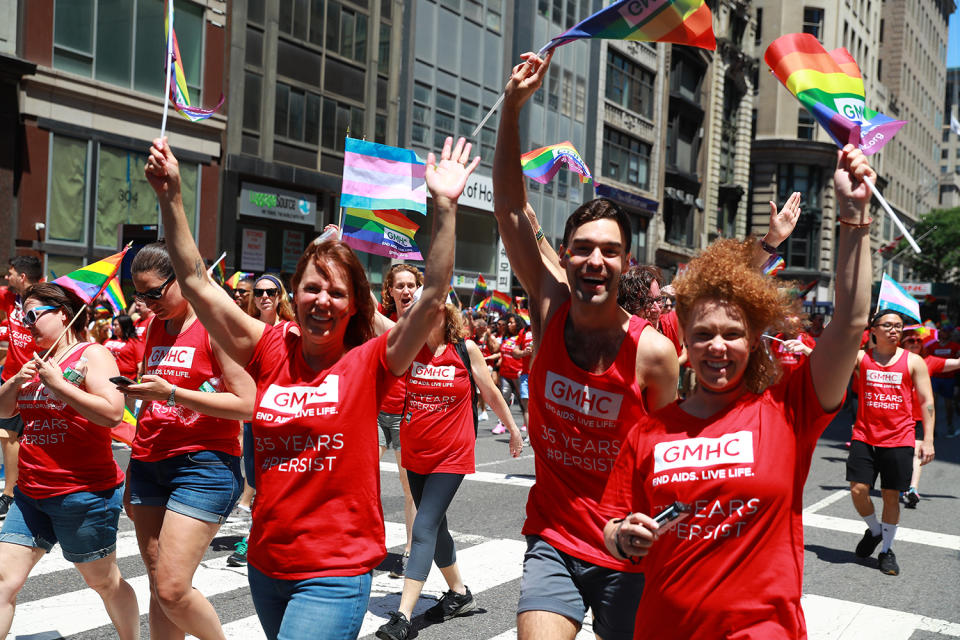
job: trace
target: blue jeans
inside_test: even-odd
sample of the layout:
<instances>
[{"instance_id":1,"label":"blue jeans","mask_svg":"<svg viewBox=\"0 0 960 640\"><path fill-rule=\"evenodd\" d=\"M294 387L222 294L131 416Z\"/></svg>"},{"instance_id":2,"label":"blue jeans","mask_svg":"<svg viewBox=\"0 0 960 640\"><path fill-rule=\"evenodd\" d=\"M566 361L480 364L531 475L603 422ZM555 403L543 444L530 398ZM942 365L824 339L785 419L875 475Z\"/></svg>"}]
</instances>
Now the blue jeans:
<instances>
[{"instance_id":1,"label":"blue jeans","mask_svg":"<svg viewBox=\"0 0 960 640\"><path fill-rule=\"evenodd\" d=\"M282 580L269 577L248 564L248 578L251 594L258 617L268 640L355 640L359 634L369 600L372 581L372 572L356 576L342 577L322 577L299 580Z\"/></svg>"}]
</instances>

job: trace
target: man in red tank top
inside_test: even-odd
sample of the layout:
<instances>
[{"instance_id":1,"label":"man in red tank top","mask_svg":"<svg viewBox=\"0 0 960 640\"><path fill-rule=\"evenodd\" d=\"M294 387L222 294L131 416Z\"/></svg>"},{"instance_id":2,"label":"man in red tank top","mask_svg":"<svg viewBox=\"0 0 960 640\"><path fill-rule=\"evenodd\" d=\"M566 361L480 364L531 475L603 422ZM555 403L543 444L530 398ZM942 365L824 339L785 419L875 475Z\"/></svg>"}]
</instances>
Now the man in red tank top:
<instances>
[{"instance_id":1,"label":"man in red tank top","mask_svg":"<svg viewBox=\"0 0 960 640\"><path fill-rule=\"evenodd\" d=\"M8 285L0 293L0 306L6 315L5 325L7 329L8 351L0 379L4 383L19 372L23 364L34 355L35 345L30 331L24 323L21 296L32 285L41 281L43 272L40 260L33 256L17 256L10 260L6 278ZM7 419L0 419L0 447L3 457L5 485L0 500L0 519L4 519L13 500L13 490L18 480L19 438L23 431L24 425L21 415L17 414Z\"/></svg>"},{"instance_id":2,"label":"man in red tank top","mask_svg":"<svg viewBox=\"0 0 960 640\"><path fill-rule=\"evenodd\" d=\"M536 483L529 494L524 532L528 541L518 614L518 640L573 640L588 607L593 609L595 632L605 640L632 638L633 618L642 589L642 569L603 553L602 530L604 522L598 504L620 446L642 412L661 408L676 398L678 364L675 347L650 324L625 312L617 303L618 280L629 264L631 234L629 218L614 202L602 198L582 204L567 220L559 259L544 236L528 203L520 165L519 112L526 101L539 87L550 62L525 53L524 63L515 67L506 89L494 162L494 206L500 234L515 274L528 295L535 354L529 379L529 435L536 454Z\"/></svg>"},{"instance_id":3,"label":"man in red tank top","mask_svg":"<svg viewBox=\"0 0 960 640\"><path fill-rule=\"evenodd\" d=\"M900 516L899 495L910 487L913 455L917 455L923 465L934 458L934 400L926 364L920 356L900 348L899 343L904 324L902 317L896 312L884 309L877 312L870 324L874 348L858 353L856 373L860 396L857 418L854 425L846 471L854 507L869 527L856 548L856 556L868 558L882 541L881 552L878 557L880 570L887 575L899 575L899 568L892 546ZM914 391L922 406L923 441L915 447L915 421L913 415ZM877 519L870 491L879 475L883 506L881 520Z\"/></svg>"}]
</instances>

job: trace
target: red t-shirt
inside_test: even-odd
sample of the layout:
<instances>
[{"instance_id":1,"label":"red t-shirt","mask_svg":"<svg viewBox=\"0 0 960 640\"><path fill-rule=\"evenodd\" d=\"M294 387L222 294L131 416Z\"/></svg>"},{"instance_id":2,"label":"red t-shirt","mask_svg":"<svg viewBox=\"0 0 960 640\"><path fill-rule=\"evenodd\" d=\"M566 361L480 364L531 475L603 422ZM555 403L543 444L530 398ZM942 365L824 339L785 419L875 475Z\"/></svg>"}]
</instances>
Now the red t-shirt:
<instances>
[{"instance_id":1,"label":"red t-shirt","mask_svg":"<svg viewBox=\"0 0 960 640\"><path fill-rule=\"evenodd\" d=\"M788 351L783 343L778 341L773 341L773 347L772 349L774 354L778 359L785 373L800 366L808 357L801 352L796 352ZM801 332L796 339L800 341L805 345L811 348L815 347L816 343L808 334ZM786 335L781 333L775 336L783 340L787 340Z\"/></svg>"},{"instance_id":2,"label":"red t-shirt","mask_svg":"<svg viewBox=\"0 0 960 640\"><path fill-rule=\"evenodd\" d=\"M103 344L111 353L114 357L117 363L120 374L134 380L136 379L137 370L143 350L139 347L143 342L135 338L127 341L113 339L107 340Z\"/></svg>"},{"instance_id":3,"label":"red t-shirt","mask_svg":"<svg viewBox=\"0 0 960 640\"><path fill-rule=\"evenodd\" d=\"M638 340L649 322L636 316L631 317L629 331L612 366L601 374L588 373L572 362L568 355L563 335L570 304L569 300L554 314L541 341L529 379L529 436L535 455L536 482L529 492L522 534L539 536L557 549L587 562L620 571L639 572L639 567L612 558L605 550L602 531L607 519L599 513L599 503L606 481L628 433L646 412L641 391L636 381L636 353Z\"/></svg>"},{"instance_id":4,"label":"red t-shirt","mask_svg":"<svg viewBox=\"0 0 960 640\"><path fill-rule=\"evenodd\" d=\"M913 417L914 386L908 364L910 352L901 349L899 357L886 366L878 365L872 356L874 351L870 349L864 353L858 369L857 378L860 399L856 421L853 426L852 439L874 446L887 448L906 446L913 447L915 442L915 421Z\"/></svg>"},{"instance_id":5,"label":"red t-shirt","mask_svg":"<svg viewBox=\"0 0 960 640\"><path fill-rule=\"evenodd\" d=\"M8 287L0 287L0 306L7 316L5 323L7 327L8 352L0 377L4 382L18 373L23 364L32 357L36 348L30 331L23 322L23 312L20 297Z\"/></svg>"},{"instance_id":6,"label":"red t-shirt","mask_svg":"<svg viewBox=\"0 0 960 640\"><path fill-rule=\"evenodd\" d=\"M527 330L521 331L522 339L518 341L517 348L524 350L532 346L534 341L532 332ZM529 374L532 361L533 355L522 357L522 367L521 374Z\"/></svg>"},{"instance_id":7,"label":"red t-shirt","mask_svg":"<svg viewBox=\"0 0 960 640\"><path fill-rule=\"evenodd\" d=\"M241 421L210 417L180 405L168 407L165 400L145 402L139 415L136 438L132 447L132 458L144 461L157 461L194 451L213 450L237 456L241 453L239 439ZM144 374L157 375L183 389L199 390L205 382L214 392L223 392L222 371L211 349L208 333L201 323L196 319L177 336L167 333L164 320L159 320L150 326L145 347L146 358Z\"/></svg>"},{"instance_id":8,"label":"red t-shirt","mask_svg":"<svg viewBox=\"0 0 960 640\"><path fill-rule=\"evenodd\" d=\"M141 316L134 324L135 329L137 336L141 341L144 340L145 334L148 327L156 314L150 313L149 315Z\"/></svg>"},{"instance_id":9,"label":"red t-shirt","mask_svg":"<svg viewBox=\"0 0 960 640\"><path fill-rule=\"evenodd\" d=\"M470 474L475 473L474 460L475 436L472 409L472 392L469 375L454 345L449 343L439 356L434 356L427 344L420 350L408 372L406 380L407 400L404 417L400 427L402 467L419 474L437 473Z\"/></svg>"},{"instance_id":10,"label":"red t-shirt","mask_svg":"<svg viewBox=\"0 0 960 640\"><path fill-rule=\"evenodd\" d=\"M931 377L943 371L947 359L931 356L925 356L924 361ZM915 388L914 387L913 404L913 419L918 422L922 421L922 404Z\"/></svg>"},{"instance_id":11,"label":"red t-shirt","mask_svg":"<svg viewBox=\"0 0 960 640\"><path fill-rule=\"evenodd\" d=\"M94 492L114 488L123 482L124 475L114 459L111 446L110 428L92 423L64 401L50 394L37 376L20 388L17 405L24 423L24 430L20 440L18 488L31 498L41 499L83 491ZM61 370L77 366L79 359L92 343L81 343L73 349L60 365ZM82 380L72 384L83 388Z\"/></svg>"},{"instance_id":12,"label":"red t-shirt","mask_svg":"<svg viewBox=\"0 0 960 640\"><path fill-rule=\"evenodd\" d=\"M694 512L661 536L641 563L647 582L636 616L635 638L646 637L650 629L656 629L658 638L682 640L705 637L766 640L806 638L805 622L800 604L803 573L803 491L817 439L836 413L823 411L815 392L808 361L761 394L745 393L725 409L705 420L689 415L675 402L640 422L629 434L605 490L601 509L606 519L637 512L654 515L676 500L692 505Z\"/></svg>"},{"instance_id":13,"label":"red t-shirt","mask_svg":"<svg viewBox=\"0 0 960 640\"><path fill-rule=\"evenodd\" d=\"M501 358L499 371L501 376L510 379L517 379L523 370L523 364L522 359L513 357L513 350L522 346L525 331L521 330L516 336L506 336L502 339L500 348Z\"/></svg>"},{"instance_id":14,"label":"red t-shirt","mask_svg":"<svg viewBox=\"0 0 960 640\"><path fill-rule=\"evenodd\" d=\"M930 344L926 346L925 356L934 356L945 359L950 359L960 357L960 345L954 342L942 343L938 341ZM938 378L954 378L954 372L946 373L942 373L942 367L941 371L935 374L931 371L931 376Z\"/></svg>"},{"instance_id":15,"label":"red t-shirt","mask_svg":"<svg viewBox=\"0 0 960 640\"><path fill-rule=\"evenodd\" d=\"M679 335L678 318L675 309L669 312L661 315L659 319L659 331L673 343L678 356L682 353L683 345Z\"/></svg>"},{"instance_id":16,"label":"red t-shirt","mask_svg":"<svg viewBox=\"0 0 960 640\"><path fill-rule=\"evenodd\" d=\"M303 359L300 336L291 332L284 333L267 326L246 369L257 383L257 397L252 425L257 482L257 496L249 542L249 563L266 575L275 579L298 580L323 576L355 576L373 570L385 557L385 531L380 502L379 448L376 421L378 409L389 385L395 380L385 361L387 333L347 352L328 369L316 372Z\"/></svg>"}]
</instances>

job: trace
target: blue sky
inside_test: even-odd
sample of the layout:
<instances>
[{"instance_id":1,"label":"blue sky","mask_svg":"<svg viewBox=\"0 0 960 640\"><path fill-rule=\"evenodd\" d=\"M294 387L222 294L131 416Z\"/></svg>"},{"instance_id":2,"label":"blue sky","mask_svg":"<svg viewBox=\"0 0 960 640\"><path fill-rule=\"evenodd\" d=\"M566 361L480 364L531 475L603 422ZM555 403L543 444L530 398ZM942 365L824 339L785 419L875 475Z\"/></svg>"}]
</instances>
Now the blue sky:
<instances>
[{"instance_id":1,"label":"blue sky","mask_svg":"<svg viewBox=\"0 0 960 640\"><path fill-rule=\"evenodd\" d=\"M947 64L948 67L956 67L960 66L960 12L956 12L950 16L949 25L948 41Z\"/></svg>"}]
</instances>

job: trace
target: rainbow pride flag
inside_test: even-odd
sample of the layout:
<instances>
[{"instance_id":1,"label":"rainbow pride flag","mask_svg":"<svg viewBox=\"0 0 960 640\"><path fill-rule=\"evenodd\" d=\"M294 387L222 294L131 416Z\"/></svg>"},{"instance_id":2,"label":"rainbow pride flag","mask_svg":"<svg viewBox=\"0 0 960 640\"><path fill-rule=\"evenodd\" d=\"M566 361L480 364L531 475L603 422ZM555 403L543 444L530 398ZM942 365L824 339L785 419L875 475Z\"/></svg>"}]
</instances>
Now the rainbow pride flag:
<instances>
[{"instance_id":1,"label":"rainbow pride flag","mask_svg":"<svg viewBox=\"0 0 960 640\"><path fill-rule=\"evenodd\" d=\"M489 303L490 299L490 297L486 297L477 304L474 308L475 310L479 311L485 308L486 308Z\"/></svg>"},{"instance_id":2,"label":"rainbow pride flag","mask_svg":"<svg viewBox=\"0 0 960 640\"><path fill-rule=\"evenodd\" d=\"M782 35L767 48L764 58L773 73L813 116L840 148L849 143L857 146L867 155L878 152L906 123L891 118L866 107L863 80L857 63L845 48L836 49L828 53L814 35L803 33Z\"/></svg>"},{"instance_id":3,"label":"rainbow pride flag","mask_svg":"<svg viewBox=\"0 0 960 640\"><path fill-rule=\"evenodd\" d=\"M126 312L127 304L117 276L113 276L108 283L104 293L104 297L113 310L113 315L119 315Z\"/></svg>"},{"instance_id":4,"label":"rainbow pride flag","mask_svg":"<svg viewBox=\"0 0 960 640\"><path fill-rule=\"evenodd\" d=\"M785 262L782 257L778 255L774 255L769 258L762 267L764 274L773 277L777 276L785 267Z\"/></svg>"},{"instance_id":5,"label":"rainbow pride flag","mask_svg":"<svg viewBox=\"0 0 960 640\"><path fill-rule=\"evenodd\" d=\"M101 295L107 287L109 282L116 274L128 248L124 248L121 252L80 268L54 280L55 283L74 293L89 305Z\"/></svg>"},{"instance_id":6,"label":"rainbow pride flag","mask_svg":"<svg viewBox=\"0 0 960 640\"><path fill-rule=\"evenodd\" d=\"M245 278L254 276L253 272L248 272L238 271L233 274L230 278L225 281L226 286L232 289L236 289L239 281Z\"/></svg>"},{"instance_id":7,"label":"rainbow pride flag","mask_svg":"<svg viewBox=\"0 0 960 640\"><path fill-rule=\"evenodd\" d=\"M704 0L620 0L600 10L551 40L540 52L545 53L554 48L579 39L598 38L654 42L668 42L699 47L710 50L716 50L716 42L712 26L712 13Z\"/></svg>"},{"instance_id":8,"label":"rainbow pride flag","mask_svg":"<svg viewBox=\"0 0 960 640\"><path fill-rule=\"evenodd\" d=\"M518 309L516 313L526 324L528 328L531 324L530 319L530 315L529 310L523 309Z\"/></svg>"},{"instance_id":9,"label":"rainbow pride flag","mask_svg":"<svg viewBox=\"0 0 960 640\"><path fill-rule=\"evenodd\" d=\"M347 137L346 140L340 206L345 209L376 211L403 209L426 215L426 205L427 191L425 179L426 166L413 151L365 141Z\"/></svg>"},{"instance_id":10,"label":"rainbow pride flag","mask_svg":"<svg viewBox=\"0 0 960 640\"><path fill-rule=\"evenodd\" d=\"M472 297L477 297L486 298L488 290L487 282L486 281L482 274L478 274L477 280L475 286Z\"/></svg>"},{"instance_id":11,"label":"rainbow pride flag","mask_svg":"<svg viewBox=\"0 0 960 640\"><path fill-rule=\"evenodd\" d=\"M508 313L511 308L511 300L509 295L495 290L487 302L486 307L488 309L503 314Z\"/></svg>"},{"instance_id":12,"label":"rainbow pride flag","mask_svg":"<svg viewBox=\"0 0 960 640\"><path fill-rule=\"evenodd\" d=\"M225 268L222 260L216 263L213 270L213 275L216 281L223 285L226 281Z\"/></svg>"},{"instance_id":13,"label":"rainbow pride flag","mask_svg":"<svg viewBox=\"0 0 960 640\"><path fill-rule=\"evenodd\" d=\"M355 249L380 256L417 260L423 259L414 241L414 235L420 227L395 210L381 210L375 211L349 208L344 211L342 231L342 241Z\"/></svg>"},{"instance_id":14,"label":"rainbow pride flag","mask_svg":"<svg viewBox=\"0 0 960 640\"><path fill-rule=\"evenodd\" d=\"M189 120L193 122L209 118L220 108L224 101L224 97L222 93L218 104L212 109L205 109L191 105L188 87L175 31L173 25L173 8L168 4L171 0L166 0L164 13L165 43L171 43L173 51L167 51L167 58L172 68L172 81L170 85L170 98L176 111Z\"/></svg>"},{"instance_id":15,"label":"rainbow pride flag","mask_svg":"<svg viewBox=\"0 0 960 640\"><path fill-rule=\"evenodd\" d=\"M592 176L586 164L571 142L566 141L561 143L547 146L533 150L521 156L521 164L523 173L528 177L540 183L548 183L565 164L574 173L579 174L581 183L586 183L592 180Z\"/></svg>"}]
</instances>

